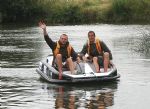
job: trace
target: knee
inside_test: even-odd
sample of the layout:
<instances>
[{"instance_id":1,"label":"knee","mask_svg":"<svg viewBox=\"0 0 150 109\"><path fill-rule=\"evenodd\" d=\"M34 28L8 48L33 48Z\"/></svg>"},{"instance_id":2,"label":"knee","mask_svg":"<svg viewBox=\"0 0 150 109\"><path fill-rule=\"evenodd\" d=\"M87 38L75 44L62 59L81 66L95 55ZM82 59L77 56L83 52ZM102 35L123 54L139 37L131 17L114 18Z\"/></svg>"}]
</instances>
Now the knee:
<instances>
[{"instance_id":1,"label":"knee","mask_svg":"<svg viewBox=\"0 0 150 109\"><path fill-rule=\"evenodd\" d=\"M62 57L62 55L61 54L57 54L56 57L57 59L61 59Z\"/></svg>"},{"instance_id":2,"label":"knee","mask_svg":"<svg viewBox=\"0 0 150 109\"><path fill-rule=\"evenodd\" d=\"M93 62L97 62L98 60L98 58L97 57L93 57Z\"/></svg>"},{"instance_id":3,"label":"knee","mask_svg":"<svg viewBox=\"0 0 150 109\"><path fill-rule=\"evenodd\" d=\"M104 58L110 59L109 58L109 53L107 52L104 53Z\"/></svg>"},{"instance_id":4,"label":"knee","mask_svg":"<svg viewBox=\"0 0 150 109\"><path fill-rule=\"evenodd\" d=\"M72 58L70 57L71 58L67 58L67 62L72 62Z\"/></svg>"}]
</instances>

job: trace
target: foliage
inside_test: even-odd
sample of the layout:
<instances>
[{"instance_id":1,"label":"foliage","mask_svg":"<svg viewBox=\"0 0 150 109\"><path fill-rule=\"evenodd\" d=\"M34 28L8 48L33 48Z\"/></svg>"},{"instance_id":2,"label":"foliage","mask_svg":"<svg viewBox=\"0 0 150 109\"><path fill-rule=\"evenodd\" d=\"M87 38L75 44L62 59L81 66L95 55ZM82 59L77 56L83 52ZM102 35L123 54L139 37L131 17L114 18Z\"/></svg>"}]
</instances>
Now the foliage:
<instances>
[{"instance_id":1,"label":"foliage","mask_svg":"<svg viewBox=\"0 0 150 109\"><path fill-rule=\"evenodd\" d=\"M0 0L0 22L17 22L32 21L36 22L41 19L42 19L52 24L73 24L92 23L99 23L103 22L110 23L136 23L143 22L150 23L150 0Z\"/></svg>"},{"instance_id":2,"label":"foliage","mask_svg":"<svg viewBox=\"0 0 150 109\"><path fill-rule=\"evenodd\" d=\"M149 21L150 15L150 1L148 0L113 0L112 5L112 7L110 11L111 14L110 14L112 17L112 21L117 22L128 22L126 23L130 22L128 23L132 22L134 23L135 22L145 22L150 23L150 19Z\"/></svg>"},{"instance_id":3,"label":"foliage","mask_svg":"<svg viewBox=\"0 0 150 109\"><path fill-rule=\"evenodd\" d=\"M39 14L42 14L43 16L44 12L45 11L43 11L41 6L38 4L38 0L1 0L0 3L0 10L2 11L0 11L2 14L2 18L4 22L14 22L18 21L18 22L22 21L26 21L31 20L31 21L35 19Z\"/></svg>"}]
</instances>

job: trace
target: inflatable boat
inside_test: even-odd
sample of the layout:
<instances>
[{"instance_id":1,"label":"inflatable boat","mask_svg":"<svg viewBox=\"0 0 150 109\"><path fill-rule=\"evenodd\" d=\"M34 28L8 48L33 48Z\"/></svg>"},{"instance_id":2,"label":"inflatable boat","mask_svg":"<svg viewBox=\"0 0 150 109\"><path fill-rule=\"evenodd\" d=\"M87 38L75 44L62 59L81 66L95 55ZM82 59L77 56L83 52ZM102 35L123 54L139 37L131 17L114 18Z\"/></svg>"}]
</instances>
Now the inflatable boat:
<instances>
[{"instance_id":1,"label":"inflatable boat","mask_svg":"<svg viewBox=\"0 0 150 109\"><path fill-rule=\"evenodd\" d=\"M86 62L76 63L75 61L76 67L75 74L71 74L71 73L67 68L63 68L62 79L60 80L58 79L59 73L57 69L58 68L53 67L52 63L53 57L52 55L48 55L47 58L45 62L42 62L42 60L39 64L39 68L36 69L36 71L40 76L40 77L48 82L53 83L80 83L91 82L95 82L112 81L117 80L120 76L121 75L117 73L117 70L114 64L109 65L108 71L106 72L105 73L103 68L100 68L100 73L96 73L94 65L90 62Z\"/></svg>"}]
</instances>

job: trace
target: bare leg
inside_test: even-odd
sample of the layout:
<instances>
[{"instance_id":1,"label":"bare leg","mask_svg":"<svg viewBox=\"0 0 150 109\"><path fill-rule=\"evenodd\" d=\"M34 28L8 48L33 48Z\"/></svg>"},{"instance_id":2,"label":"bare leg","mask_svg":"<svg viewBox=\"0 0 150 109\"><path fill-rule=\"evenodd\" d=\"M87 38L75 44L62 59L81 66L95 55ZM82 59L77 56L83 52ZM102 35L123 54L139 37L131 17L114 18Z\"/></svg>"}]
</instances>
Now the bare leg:
<instances>
[{"instance_id":1,"label":"bare leg","mask_svg":"<svg viewBox=\"0 0 150 109\"><path fill-rule=\"evenodd\" d=\"M93 63L95 67L97 73L100 73L100 68L98 62L98 58L97 57L93 57Z\"/></svg>"},{"instance_id":2,"label":"bare leg","mask_svg":"<svg viewBox=\"0 0 150 109\"><path fill-rule=\"evenodd\" d=\"M74 68L75 70L75 66L71 58L68 58L67 61L67 63L72 74L75 73Z\"/></svg>"},{"instance_id":3,"label":"bare leg","mask_svg":"<svg viewBox=\"0 0 150 109\"><path fill-rule=\"evenodd\" d=\"M58 66L59 75L59 79L62 79L62 55L61 54L57 54L56 58L56 62Z\"/></svg>"},{"instance_id":4,"label":"bare leg","mask_svg":"<svg viewBox=\"0 0 150 109\"><path fill-rule=\"evenodd\" d=\"M107 72L108 67L109 63L109 54L110 53L106 52L104 54L104 72Z\"/></svg>"}]
</instances>

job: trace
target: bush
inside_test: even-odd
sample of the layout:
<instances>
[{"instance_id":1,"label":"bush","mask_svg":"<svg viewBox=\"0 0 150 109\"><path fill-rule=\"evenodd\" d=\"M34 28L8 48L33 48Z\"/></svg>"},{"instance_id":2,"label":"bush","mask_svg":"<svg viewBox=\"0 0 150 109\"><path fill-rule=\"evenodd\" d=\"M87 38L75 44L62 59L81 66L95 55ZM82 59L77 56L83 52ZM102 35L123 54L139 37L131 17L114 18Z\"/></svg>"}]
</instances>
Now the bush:
<instances>
[{"instance_id":1,"label":"bush","mask_svg":"<svg viewBox=\"0 0 150 109\"><path fill-rule=\"evenodd\" d=\"M0 21L3 22L15 22L36 21L42 19L52 24L68 24L97 23L105 22L108 23L136 23L143 22L150 23L150 0L0 0L0 14L1 12Z\"/></svg>"},{"instance_id":2,"label":"bush","mask_svg":"<svg viewBox=\"0 0 150 109\"><path fill-rule=\"evenodd\" d=\"M113 0L111 10L110 8L109 15L113 16L112 17L112 21L117 22L140 22L138 21L143 22L150 22L149 17L150 19L150 1L148 0ZM108 16L109 18L111 17L109 16Z\"/></svg>"},{"instance_id":3,"label":"bush","mask_svg":"<svg viewBox=\"0 0 150 109\"><path fill-rule=\"evenodd\" d=\"M35 18L37 18L40 14L44 15L44 11L43 11L41 6L38 4L38 0L1 0L0 7L1 13L2 11L2 16L3 22L17 22L28 21L32 20L31 21L35 20Z\"/></svg>"}]
</instances>

